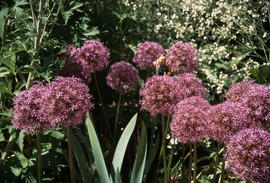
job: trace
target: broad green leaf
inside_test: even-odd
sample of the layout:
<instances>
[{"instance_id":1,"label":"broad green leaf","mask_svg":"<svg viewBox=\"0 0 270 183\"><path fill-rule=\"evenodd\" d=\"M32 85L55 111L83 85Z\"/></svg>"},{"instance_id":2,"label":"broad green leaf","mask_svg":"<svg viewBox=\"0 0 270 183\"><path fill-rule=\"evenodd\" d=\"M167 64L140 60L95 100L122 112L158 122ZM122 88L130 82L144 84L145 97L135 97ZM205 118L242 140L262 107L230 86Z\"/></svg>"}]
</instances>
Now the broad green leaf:
<instances>
[{"instance_id":1,"label":"broad green leaf","mask_svg":"<svg viewBox=\"0 0 270 183\"><path fill-rule=\"evenodd\" d=\"M23 147L24 137L25 136L23 131L20 131L18 138L17 137L16 143L18 146L21 152L23 151Z\"/></svg>"},{"instance_id":2,"label":"broad green leaf","mask_svg":"<svg viewBox=\"0 0 270 183\"><path fill-rule=\"evenodd\" d=\"M93 125L91 120L90 119L89 112L87 115L86 124L90 141L93 153L94 158L98 173L99 173L101 183L110 183L110 181L108 173L105 162L104 160L102 151L100 146L99 141L97 136Z\"/></svg>"},{"instance_id":3,"label":"broad green leaf","mask_svg":"<svg viewBox=\"0 0 270 183\"><path fill-rule=\"evenodd\" d=\"M123 132L120 138L115 151L112 163L115 171L116 171L118 168L119 172L121 172L122 163L123 161L127 146L130 138L133 132L136 125L137 118L137 114L135 114L130 121Z\"/></svg>"},{"instance_id":4,"label":"broad green leaf","mask_svg":"<svg viewBox=\"0 0 270 183\"><path fill-rule=\"evenodd\" d=\"M115 175L115 179L114 183L122 183L121 177L119 169L117 169Z\"/></svg>"},{"instance_id":5,"label":"broad green leaf","mask_svg":"<svg viewBox=\"0 0 270 183\"><path fill-rule=\"evenodd\" d=\"M85 155L82 145L77 137L73 134L72 130L70 130L71 144L72 150L74 154L79 168L80 174L82 177L82 181L86 183L92 182L91 181L91 170L88 165L88 161L86 156Z\"/></svg>"},{"instance_id":6,"label":"broad green leaf","mask_svg":"<svg viewBox=\"0 0 270 183\"><path fill-rule=\"evenodd\" d=\"M4 7L0 12L0 35L1 39L3 39L3 35L4 31L5 20L8 14L9 10L7 7Z\"/></svg>"},{"instance_id":7,"label":"broad green leaf","mask_svg":"<svg viewBox=\"0 0 270 183\"><path fill-rule=\"evenodd\" d=\"M16 176L19 176L22 170L22 169L17 167L11 166L10 168L12 173Z\"/></svg>"},{"instance_id":8,"label":"broad green leaf","mask_svg":"<svg viewBox=\"0 0 270 183\"><path fill-rule=\"evenodd\" d=\"M142 123L141 136L140 141L138 149L136 156L135 162L133 168L131 178L131 183L141 183L143 178L145 165L147 152L147 133L146 128L144 122Z\"/></svg>"},{"instance_id":9,"label":"broad green leaf","mask_svg":"<svg viewBox=\"0 0 270 183\"><path fill-rule=\"evenodd\" d=\"M100 32L97 27L93 27L89 30L90 31L82 34L85 36L94 36L100 33Z\"/></svg>"},{"instance_id":10,"label":"broad green leaf","mask_svg":"<svg viewBox=\"0 0 270 183\"><path fill-rule=\"evenodd\" d=\"M0 142L5 141L5 139L4 135L2 131L0 131Z\"/></svg>"}]
</instances>

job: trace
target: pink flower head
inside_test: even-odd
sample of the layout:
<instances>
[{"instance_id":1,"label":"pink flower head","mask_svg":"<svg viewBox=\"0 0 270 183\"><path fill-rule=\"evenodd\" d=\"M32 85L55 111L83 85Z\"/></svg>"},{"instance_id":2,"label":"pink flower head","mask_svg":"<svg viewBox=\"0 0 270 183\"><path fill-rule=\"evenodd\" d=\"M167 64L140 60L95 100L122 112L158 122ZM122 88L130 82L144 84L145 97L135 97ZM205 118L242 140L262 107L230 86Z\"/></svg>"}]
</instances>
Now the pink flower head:
<instances>
[{"instance_id":1,"label":"pink flower head","mask_svg":"<svg viewBox=\"0 0 270 183\"><path fill-rule=\"evenodd\" d=\"M207 124L208 126L207 119L208 119L207 112L210 107L209 103L204 99L200 97L196 96L194 96L181 101L178 103L175 109L170 126L172 133L173 136L183 143L190 143L188 142L194 143L200 141L206 134Z\"/></svg>"},{"instance_id":2,"label":"pink flower head","mask_svg":"<svg viewBox=\"0 0 270 183\"><path fill-rule=\"evenodd\" d=\"M178 102L179 100L183 98L182 94L177 91L179 90L176 90L176 83L173 77L167 76L153 76L150 78L148 78L144 86L144 89L140 91L140 94L142 98L140 102L141 104L141 108L142 110L146 110L148 111L153 115L160 113L164 115L167 115L171 113Z\"/></svg>"},{"instance_id":3,"label":"pink flower head","mask_svg":"<svg viewBox=\"0 0 270 183\"><path fill-rule=\"evenodd\" d=\"M39 83L24 91L20 91L17 96L13 99L13 107L12 111L14 115L12 121L14 128L19 129L23 129L27 131L29 133L38 133L43 131L51 127L44 117L43 113L40 110L41 103L42 101L42 97L46 92L46 88L40 83Z\"/></svg>"},{"instance_id":4,"label":"pink flower head","mask_svg":"<svg viewBox=\"0 0 270 183\"><path fill-rule=\"evenodd\" d=\"M206 89L204 88L200 79L195 76L197 75L190 73L185 73L183 74L178 76L174 76L176 83L177 89L182 93L183 99L185 99L194 96L199 96L203 98L206 96Z\"/></svg>"},{"instance_id":5,"label":"pink flower head","mask_svg":"<svg viewBox=\"0 0 270 183\"><path fill-rule=\"evenodd\" d=\"M140 43L137 49L134 54L133 60L137 65L139 68L144 69L154 69L155 67L153 63L154 62L162 55L164 54L164 50L161 45L158 44L158 43L146 41L144 43Z\"/></svg>"},{"instance_id":6,"label":"pink flower head","mask_svg":"<svg viewBox=\"0 0 270 183\"><path fill-rule=\"evenodd\" d=\"M167 60L166 65L167 63L168 69L172 72L180 73L191 72L196 71L198 67L198 54L197 49L193 47L188 43L184 43L180 41L172 45L172 46L167 52L166 58Z\"/></svg>"},{"instance_id":7,"label":"pink flower head","mask_svg":"<svg viewBox=\"0 0 270 183\"><path fill-rule=\"evenodd\" d=\"M245 95L241 98L240 103L247 107L249 109L252 120L258 127L263 127L267 130L270 130L270 86L266 86L257 84L259 85L257 85L253 86Z\"/></svg>"},{"instance_id":8,"label":"pink flower head","mask_svg":"<svg viewBox=\"0 0 270 183\"><path fill-rule=\"evenodd\" d=\"M66 48L66 52L64 54L69 57L71 57L77 54L79 50L80 49L78 49L73 45L75 44L71 44L67 46L69 47Z\"/></svg>"},{"instance_id":9,"label":"pink flower head","mask_svg":"<svg viewBox=\"0 0 270 183\"><path fill-rule=\"evenodd\" d=\"M62 76L67 77L76 77L81 79L86 83L90 83L91 81L91 75L90 68L89 64L85 62L82 60L78 59L78 55L79 49L75 48L74 45L69 45L67 48L66 53L63 54L68 58L65 62L64 65L64 66L60 72L58 73Z\"/></svg>"},{"instance_id":10,"label":"pink flower head","mask_svg":"<svg viewBox=\"0 0 270 183\"><path fill-rule=\"evenodd\" d=\"M124 61L121 61L114 64L110 67L109 73L106 79L107 80L107 84L113 89L122 94L124 94L128 93L133 90L137 90L136 89L139 83L139 79L138 70L133 66L129 63Z\"/></svg>"},{"instance_id":11,"label":"pink flower head","mask_svg":"<svg viewBox=\"0 0 270 183\"><path fill-rule=\"evenodd\" d=\"M253 80L249 81L250 80L245 80L237 83L235 83L233 84L225 95L226 99L229 101L235 102L239 102L244 95L253 87L256 86L260 85L255 83L254 82Z\"/></svg>"},{"instance_id":12,"label":"pink flower head","mask_svg":"<svg viewBox=\"0 0 270 183\"><path fill-rule=\"evenodd\" d=\"M209 136L215 140L219 142L222 142L227 143L231 137L231 136L235 134L239 131L243 129L248 128L251 126L251 119L249 115L249 110L244 106L243 106L239 103L235 103L228 101L227 101L220 104L213 106L209 109Z\"/></svg>"},{"instance_id":13,"label":"pink flower head","mask_svg":"<svg viewBox=\"0 0 270 183\"><path fill-rule=\"evenodd\" d=\"M86 85L82 83L80 79L73 77L58 77L52 82L47 85L48 90L44 95L43 93L42 111L46 116L46 117L52 126L71 126L80 124L84 119L86 115L87 111L93 108L93 104L91 101L92 97L89 93L89 89Z\"/></svg>"},{"instance_id":14,"label":"pink flower head","mask_svg":"<svg viewBox=\"0 0 270 183\"><path fill-rule=\"evenodd\" d=\"M253 181L264 183L270 183L270 133L261 129L255 128L251 128L249 129L245 129L232 136L227 146L227 151L226 159L228 163L228 169L230 170L244 180Z\"/></svg>"},{"instance_id":15,"label":"pink flower head","mask_svg":"<svg viewBox=\"0 0 270 183\"><path fill-rule=\"evenodd\" d=\"M89 72L93 72L103 70L107 67L109 63L108 60L110 56L109 50L100 42L95 40L87 40L81 48L79 48L78 54L76 58L80 60L81 60L89 65Z\"/></svg>"}]
</instances>

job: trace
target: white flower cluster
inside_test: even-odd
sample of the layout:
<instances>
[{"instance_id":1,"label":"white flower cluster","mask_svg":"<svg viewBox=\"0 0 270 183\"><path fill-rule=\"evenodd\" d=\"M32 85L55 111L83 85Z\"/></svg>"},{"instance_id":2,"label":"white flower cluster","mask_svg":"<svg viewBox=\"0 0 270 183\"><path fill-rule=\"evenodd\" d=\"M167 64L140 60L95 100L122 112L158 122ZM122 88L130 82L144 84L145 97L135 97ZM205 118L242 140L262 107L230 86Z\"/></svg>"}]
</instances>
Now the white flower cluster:
<instances>
[{"instance_id":1,"label":"white flower cluster","mask_svg":"<svg viewBox=\"0 0 270 183\"><path fill-rule=\"evenodd\" d=\"M132 6L135 16L146 21L150 31L152 29L158 39L155 41L161 42L163 46L168 47L174 42L179 40L193 44L199 49L200 70L206 75L210 85L209 89L214 90L219 94L223 92L226 82L231 76L223 73L219 73L219 70L214 68L216 63L228 62L232 60L236 57L244 63L239 67L235 64L231 66L233 74L240 75L245 78L250 77L250 68L258 67L258 63L252 60L245 61L238 57L243 54L239 49L240 45L245 45L251 49L249 37L254 37L257 30L256 22L263 22L267 21L268 12L270 7L270 0L260 0L256 1L250 0L234 0L230 1L224 0L176 0L158 1L154 0L140 1L125 0L127 6ZM265 31L261 36L266 39L269 34Z\"/></svg>"}]
</instances>

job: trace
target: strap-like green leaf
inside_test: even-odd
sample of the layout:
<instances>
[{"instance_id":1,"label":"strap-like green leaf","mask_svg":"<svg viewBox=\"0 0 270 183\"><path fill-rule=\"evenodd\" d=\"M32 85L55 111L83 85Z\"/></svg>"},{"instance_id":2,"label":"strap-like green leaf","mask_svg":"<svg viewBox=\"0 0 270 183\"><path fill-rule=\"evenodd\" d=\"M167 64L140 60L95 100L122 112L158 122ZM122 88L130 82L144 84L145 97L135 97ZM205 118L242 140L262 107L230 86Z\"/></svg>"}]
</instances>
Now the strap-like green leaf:
<instances>
[{"instance_id":1,"label":"strap-like green leaf","mask_svg":"<svg viewBox=\"0 0 270 183\"><path fill-rule=\"evenodd\" d=\"M99 173L101 183L110 183L110 181L107 169L105 163L100 145L93 125L91 119L90 121L89 112L87 115L86 124L88 132L91 145L94 158L98 173Z\"/></svg>"},{"instance_id":2,"label":"strap-like green leaf","mask_svg":"<svg viewBox=\"0 0 270 183\"><path fill-rule=\"evenodd\" d=\"M141 183L143 178L145 165L147 152L147 133L146 128L144 122L142 123L141 136L139 146L136 156L135 162L133 168L130 182L133 183Z\"/></svg>"},{"instance_id":3,"label":"strap-like green leaf","mask_svg":"<svg viewBox=\"0 0 270 183\"><path fill-rule=\"evenodd\" d=\"M92 174L90 167L88 165L88 161L83 149L82 145L77 137L73 134L72 130L70 130L70 134L71 140L72 150L74 154L79 168L80 174L82 176L82 180L84 183L88 183L92 182L91 179L91 172Z\"/></svg>"},{"instance_id":4,"label":"strap-like green leaf","mask_svg":"<svg viewBox=\"0 0 270 183\"><path fill-rule=\"evenodd\" d=\"M137 114L135 114L129 122L122 134L116 148L113 159L113 166L116 173L117 168L118 169L120 173L121 171L122 164L126 150L128 143L136 125L137 118Z\"/></svg>"}]
</instances>

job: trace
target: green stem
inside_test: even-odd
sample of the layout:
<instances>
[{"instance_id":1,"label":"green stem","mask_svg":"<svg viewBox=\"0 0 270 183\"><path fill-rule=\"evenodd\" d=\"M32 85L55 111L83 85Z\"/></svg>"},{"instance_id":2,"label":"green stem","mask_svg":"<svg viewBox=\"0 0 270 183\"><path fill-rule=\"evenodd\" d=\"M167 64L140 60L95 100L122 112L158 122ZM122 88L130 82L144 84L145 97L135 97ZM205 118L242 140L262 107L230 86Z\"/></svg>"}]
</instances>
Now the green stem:
<instances>
[{"instance_id":1,"label":"green stem","mask_svg":"<svg viewBox=\"0 0 270 183\"><path fill-rule=\"evenodd\" d=\"M222 169L221 174L221 178L220 181L221 179L220 183L223 183L224 181L225 165L225 160L223 157L222 164Z\"/></svg>"},{"instance_id":2,"label":"green stem","mask_svg":"<svg viewBox=\"0 0 270 183\"><path fill-rule=\"evenodd\" d=\"M68 141L68 149L69 161L70 177L71 183L75 183L75 177L73 169L73 158L71 144L70 129L68 126L66 129L66 133Z\"/></svg>"},{"instance_id":3,"label":"green stem","mask_svg":"<svg viewBox=\"0 0 270 183\"><path fill-rule=\"evenodd\" d=\"M31 63L31 66L33 66L35 62L35 60L39 54L40 42L41 33L42 21L42 16L43 4L43 0L40 0L39 5L38 15L38 19L36 21L36 33L34 45L34 50L33 59ZM26 89L28 89L30 87L33 75L32 73L29 73L26 85ZM32 9L32 1L30 1L30 5ZM33 17L34 15L34 14L32 15ZM32 18L35 19L34 17Z\"/></svg>"},{"instance_id":4,"label":"green stem","mask_svg":"<svg viewBox=\"0 0 270 183\"><path fill-rule=\"evenodd\" d=\"M183 177L183 180L186 180L186 171L184 169L184 163L186 159L185 157L186 145L184 144L182 144L182 148L183 148L181 153L182 155L182 159L181 157L182 161L182 165L181 169Z\"/></svg>"},{"instance_id":5,"label":"green stem","mask_svg":"<svg viewBox=\"0 0 270 183\"><path fill-rule=\"evenodd\" d=\"M215 165L214 170L214 174L213 178L212 183L215 183L216 179L217 170L219 158L219 152L221 148L221 146L219 142L218 145L216 156Z\"/></svg>"},{"instance_id":6,"label":"green stem","mask_svg":"<svg viewBox=\"0 0 270 183\"><path fill-rule=\"evenodd\" d=\"M171 167L173 156L173 155L175 148L175 144L173 144L172 149L171 147L169 158L168 166L167 170L168 168L168 172L169 182L171 179Z\"/></svg>"},{"instance_id":7,"label":"green stem","mask_svg":"<svg viewBox=\"0 0 270 183\"><path fill-rule=\"evenodd\" d=\"M37 151L37 169L38 179L38 183L41 183L42 181L42 169L41 154L41 135L39 132L36 137Z\"/></svg>"},{"instance_id":8,"label":"green stem","mask_svg":"<svg viewBox=\"0 0 270 183\"><path fill-rule=\"evenodd\" d=\"M189 159L189 171L188 178L188 182L191 183L192 171L192 143L189 143L190 158Z\"/></svg>"},{"instance_id":9,"label":"green stem","mask_svg":"<svg viewBox=\"0 0 270 183\"><path fill-rule=\"evenodd\" d=\"M120 93L119 98L117 106L117 109L115 121L114 130L114 142L116 139L116 135L118 123L120 111L121 102L122 94L121 95Z\"/></svg>"},{"instance_id":10,"label":"green stem","mask_svg":"<svg viewBox=\"0 0 270 183\"><path fill-rule=\"evenodd\" d=\"M193 178L194 181L192 182L195 183L197 182L196 177L196 175L197 171L196 173L197 169L197 145L198 144L194 143L194 165Z\"/></svg>"},{"instance_id":11,"label":"green stem","mask_svg":"<svg viewBox=\"0 0 270 183\"><path fill-rule=\"evenodd\" d=\"M110 138L112 137L111 134L111 130L109 122L107 119L107 117L104 105L101 94L99 86L97 81L97 77L95 71L94 73L94 79L98 95L100 103L101 103L101 105L104 117L108 130L108 133Z\"/></svg>"},{"instance_id":12,"label":"green stem","mask_svg":"<svg viewBox=\"0 0 270 183\"><path fill-rule=\"evenodd\" d=\"M165 124L164 115L162 115L162 133L163 135L162 140L163 158L164 174L165 175L164 178L164 183L168 183L168 174L167 169L166 154L166 135L167 137L166 127L167 125Z\"/></svg>"}]
</instances>

